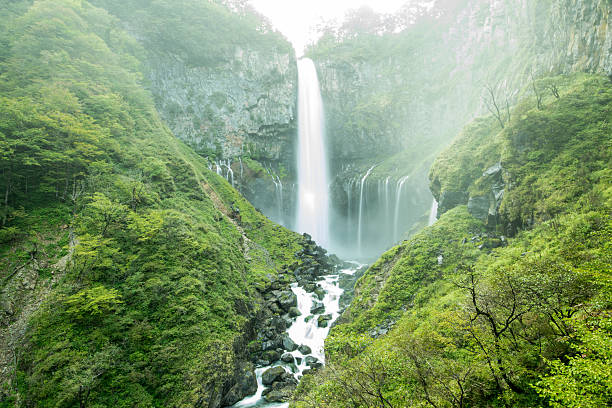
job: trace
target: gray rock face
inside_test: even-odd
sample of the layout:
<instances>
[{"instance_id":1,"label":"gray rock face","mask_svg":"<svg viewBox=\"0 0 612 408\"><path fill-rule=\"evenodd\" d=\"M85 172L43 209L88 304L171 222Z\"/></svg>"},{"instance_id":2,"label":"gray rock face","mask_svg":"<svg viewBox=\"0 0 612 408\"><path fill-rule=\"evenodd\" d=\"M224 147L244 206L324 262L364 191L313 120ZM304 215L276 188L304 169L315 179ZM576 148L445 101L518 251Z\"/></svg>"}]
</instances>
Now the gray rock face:
<instances>
[{"instance_id":1,"label":"gray rock face","mask_svg":"<svg viewBox=\"0 0 612 408\"><path fill-rule=\"evenodd\" d=\"M473 217L486 221L489 215L490 200L488 196L477 196L475 197L470 197L468 201L468 210Z\"/></svg>"},{"instance_id":2,"label":"gray rock face","mask_svg":"<svg viewBox=\"0 0 612 408\"><path fill-rule=\"evenodd\" d=\"M443 191L440 196L438 208L438 216L455 207L459 205L466 204L468 201L468 194L464 192L458 191Z\"/></svg>"},{"instance_id":3,"label":"gray rock face","mask_svg":"<svg viewBox=\"0 0 612 408\"><path fill-rule=\"evenodd\" d=\"M244 363L237 369L237 380L223 398L223 405L228 406L233 405L247 396L254 394L257 390L257 381L253 369L253 365L249 363Z\"/></svg>"},{"instance_id":4,"label":"gray rock face","mask_svg":"<svg viewBox=\"0 0 612 408\"><path fill-rule=\"evenodd\" d=\"M292 137L295 129L297 80L297 70L294 56L289 54L278 54L272 51L265 53L248 50L237 47L234 56L222 66L211 68L200 66L189 66L175 56L150 56L148 66L148 76L161 113L175 135L199 151L209 151L222 154L224 158L238 157L246 153L276 161L283 156L291 157Z\"/></svg>"}]
</instances>

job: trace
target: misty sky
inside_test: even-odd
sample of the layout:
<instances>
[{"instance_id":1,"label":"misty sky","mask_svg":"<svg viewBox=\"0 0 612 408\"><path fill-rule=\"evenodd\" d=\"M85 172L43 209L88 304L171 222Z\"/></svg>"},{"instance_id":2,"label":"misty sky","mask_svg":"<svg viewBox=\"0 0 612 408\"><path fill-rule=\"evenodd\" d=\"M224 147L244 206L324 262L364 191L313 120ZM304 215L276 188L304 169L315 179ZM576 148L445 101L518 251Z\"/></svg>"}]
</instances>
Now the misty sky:
<instances>
[{"instance_id":1,"label":"misty sky","mask_svg":"<svg viewBox=\"0 0 612 408\"><path fill-rule=\"evenodd\" d=\"M304 47L313 37L313 28L323 20L340 19L347 10L358 8L364 5L368 5L376 11L388 13L396 10L403 4L410 0L248 0L252 5L271 20L274 26L286 36L293 44L299 56Z\"/></svg>"}]
</instances>

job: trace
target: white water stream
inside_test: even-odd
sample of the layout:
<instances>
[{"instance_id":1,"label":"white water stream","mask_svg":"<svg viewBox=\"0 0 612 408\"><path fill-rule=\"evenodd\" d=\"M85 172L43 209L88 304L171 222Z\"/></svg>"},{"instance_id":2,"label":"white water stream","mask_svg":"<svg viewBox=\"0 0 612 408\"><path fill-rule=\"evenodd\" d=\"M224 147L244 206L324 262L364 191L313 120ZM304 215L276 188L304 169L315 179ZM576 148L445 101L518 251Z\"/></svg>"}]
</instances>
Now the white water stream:
<instances>
[{"instance_id":1,"label":"white water stream","mask_svg":"<svg viewBox=\"0 0 612 408\"><path fill-rule=\"evenodd\" d=\"M438 204L435 198L434 197L430 211L429 219L428 224L430 226L434 224L437 219L437 212Z\"/></svg>"},{"instance_id":2,"label":"white water stream","mask_svg":"<svg viewBox=\"0 0 612 408\"><path fill-rule=\"evenodd\" d=\"M301 233L305 232L310 234L315 241L324 248L329 248L329 215L328 166L324 141L323 108L318 79L314 64L311 59L304 58L298 61L298 203L296 229Z\"/></svg>"},{"instance_id":3,"label":"white water stream","mask_svg":"<svg viewBox=\"0 0 612 408\"><path fill-rule=\"evenodd\" d=\"M372 171L374 169L375 165L368 169L368 170L365 174L360 183L360 189L359 210L358 227L357 240L357 244L360 256L363 255L362 240L362 234L363 212L363 196L364 184L368 177Z\"/></svg>"},{"instance_id":4,"label":"white water stream","mask_svg":"<svg viewBox=\"0 0 612 408\"><path fill-rule=\"evenodd\" d=\"M292 372L297 379L301 377L304 371L309 368L305 361L307 356L315 357L319 362L324 363L325 359L324 348L324 342L329 332L331 326L340 315L339 301L343 291L338 284L340 274L353 275L361 265L355 264L354 268L340 270L338 274L326 275L316 282L324 289L325 295L321 302L324 306L325 310L320 313L314 314L310 312L313 305L319 301L314 293L310 293L295 283L290 287L297 297L298 308L301 313L287 330L287 334L296 344L308 346L312 351L308 354L304 354L297 350L290 352L297 359L301 359L300 363L296 364L297 370L293 372L291 365L278 361L269 366L259 367L255 370L258 388L256 393L235 404L234 408L250 408L254 407L277 408L287 408L289 403L270 403L265 401L263 394L265 387L262 380L262 375L267 369L278 366L284 367L287 372ZM332 314L327 327L319 327L317 317L324 314Z\"/></svg>"}]
</instances>

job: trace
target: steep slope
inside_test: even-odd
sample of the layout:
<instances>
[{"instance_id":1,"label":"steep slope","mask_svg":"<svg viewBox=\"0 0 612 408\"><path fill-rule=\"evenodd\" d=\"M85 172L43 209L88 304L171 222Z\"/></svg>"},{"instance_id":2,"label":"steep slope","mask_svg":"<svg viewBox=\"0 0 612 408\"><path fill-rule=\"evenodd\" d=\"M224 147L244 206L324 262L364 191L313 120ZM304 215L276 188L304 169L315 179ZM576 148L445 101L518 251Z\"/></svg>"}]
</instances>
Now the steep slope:
<instances>
[{"instance_id":1,"label":"steep slope","mask_svg":"<svg viewBox=\"0 0 612 408\"><path fill-rule=\"evenodd\" d=\"M607 77L580 75L550 79L545 83L556 85L554 93L549 90L539 103L533 98L524 99L512 112L512 120L502 129L494 117L476 119L437 159L431 171L432 191L438 196L451 189L464 198L446 206L438 222L383 255L356 284L355 299L326 343L329 364L323 371L302 381L294 406L365 407L568 406L581 407L606 406L612 402L612 389L608 380L610 373L612 250L611 194L612 132L609 121L612 108L612 84Z\"/></svg>"},{"instance_id":2,"label":"steep slope","mask_svg":"<svg viewBox=\"0 0 612 408\"><path fill-rule=\"evenodd\" d=\"M0 406L220 406L242 373L234 370L245 360L246 343L254 338L254 326L262 308L257 290L263 290L293 258L305 239L268 221L220 176L208 170L208 162L173 136L157 115L151 94L145 90L140 61L145 55L143 48L121 29L118 19L84 1L50 0L33 2L1 1L2 21L0 28L0 188L3 196L0 223L0 325Z\"/></svg>"}]
</instances>

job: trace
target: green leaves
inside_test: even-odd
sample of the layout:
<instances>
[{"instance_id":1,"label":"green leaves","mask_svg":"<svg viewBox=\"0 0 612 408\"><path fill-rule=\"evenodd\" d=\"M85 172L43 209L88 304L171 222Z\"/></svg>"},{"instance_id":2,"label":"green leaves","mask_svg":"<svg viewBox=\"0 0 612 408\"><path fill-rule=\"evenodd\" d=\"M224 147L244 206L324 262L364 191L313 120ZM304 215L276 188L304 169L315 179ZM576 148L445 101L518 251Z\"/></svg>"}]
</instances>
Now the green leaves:
<instances>
[{"instance_id":1,"label":"green leaves","mask_svg":"<svg viewBox=\"0 0 612 408\"><path fill-rule=\"evenodd\" d=\"M119 292L115 289L108 289L103 286L96 286L90 289L83 290L66 298L63 303L67 306L66 312L71 318L80 321L88 321L92 319L103 317L107 314L114 313L122 302Z\"/></svg>"},{"instance_id":2,"label":"green leaves","mask_svg":"<svg viewBox=\"0 0 612 408\"><path fill-rule=\"evenodd\" d=\"M577 324L577 338L578 344L574 346L575 354L566 361L556 360L549 362L550 372L541 379L535 386L538 393L549 400L551 408L585 408L610 406L612 401L612 319L609 315L604 315L594 321L595 327L589 326L589 321L583 322L575 319L570 323Z\"/></svg>"}]
</instances>

